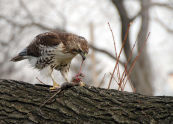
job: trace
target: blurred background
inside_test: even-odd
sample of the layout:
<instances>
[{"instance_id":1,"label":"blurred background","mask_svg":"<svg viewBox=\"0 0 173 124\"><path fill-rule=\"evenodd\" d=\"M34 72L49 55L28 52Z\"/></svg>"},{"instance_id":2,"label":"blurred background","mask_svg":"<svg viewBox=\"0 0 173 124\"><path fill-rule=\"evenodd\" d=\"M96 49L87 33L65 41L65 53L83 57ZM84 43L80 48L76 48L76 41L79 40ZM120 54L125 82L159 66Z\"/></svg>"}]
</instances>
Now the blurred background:
<instances>
[{"instance_id":1,"label":"blurred background","mask_svg":"<svg viewBox=\"0 0 173 124\"><path fill-rule=\"evenodd\" d=\"M130 55L131 49L136 40L137 42L132 58L134 59L142 47L145 40L149 32L151 32L146 46L138 59L132 72L129 77L132 84L136 91L137 92L148 95L173 95L173 34L173 0L91 0L93 1L85 0L8 0L0 0L0 78L7 79L21 80L26 82L35 83L39 83L36 77L48 84L52 84L49 78L43 76L26 61L25 60L17 63L13 63L9 60L13 57L30 43L35 36L41 33L52 30L60 30L77 34L86 38L89 42L91 48L83 69L83 73L85 74L84 81L90 85L98 87L107 88L116 60L114 45L111 32L108 25L109 22L113 31L116 43L117 51L119 53L126 31L130 22L133 22L130 28L129 35L126 40L126 43L120 58L120 73L122 73L124 69L124 65ZM69 79L75 75L78 72L81 59L78 55L72 62L69 77ZM57 82L62 82L64 81L60 73L55 71L54 74ZM114 79L110 87L112 89L116 89L119 87ZM126 91L133 92L128 82L125 88ZM114 77L117 78L115 73Z\"/></svg>"}]
</instances>

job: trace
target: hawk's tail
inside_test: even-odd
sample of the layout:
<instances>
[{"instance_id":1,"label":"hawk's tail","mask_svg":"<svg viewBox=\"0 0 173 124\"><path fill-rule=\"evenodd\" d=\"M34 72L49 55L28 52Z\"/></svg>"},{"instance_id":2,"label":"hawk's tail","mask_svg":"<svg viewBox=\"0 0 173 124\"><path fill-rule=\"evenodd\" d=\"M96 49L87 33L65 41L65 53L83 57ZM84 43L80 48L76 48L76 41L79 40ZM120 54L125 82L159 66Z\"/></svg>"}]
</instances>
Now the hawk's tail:
<instances>
[{"instance_id":1,"label":"hawk's tail","mask_svg":"<svg viewBox=\"0 0 173 124\"><path fill-rule=\"evenodd\" d=\"M11 59L11 61L15 62L20 61L26 59L26 57L18 55L17 56Z\"/></svg>"}]
</instances>

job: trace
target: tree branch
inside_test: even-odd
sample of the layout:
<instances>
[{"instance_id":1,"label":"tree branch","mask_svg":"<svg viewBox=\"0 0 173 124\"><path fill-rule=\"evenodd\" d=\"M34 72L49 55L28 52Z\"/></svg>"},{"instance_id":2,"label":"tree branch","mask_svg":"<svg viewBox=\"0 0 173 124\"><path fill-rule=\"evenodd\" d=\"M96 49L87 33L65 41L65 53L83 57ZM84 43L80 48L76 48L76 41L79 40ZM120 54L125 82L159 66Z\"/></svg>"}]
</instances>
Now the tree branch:
<instances>
[{"instance_id":1,"label":"tree branch","mask_svg":"<svg viewBox=\"0 0 173 124\"><path fill-rule=\"evenodd\" d=\"M121 35L122 41L123 44L123 38L124 40L125 36L127 30L128 24L129 24L131 19L128 17L128 14L123 3L125 1L123 0L112 0L112 2L117 9L121 20L121 25L122 29L121 33L122 31ZM130 55L131 49L130 44L129 40L130 42L129 36L127 36L126 42L124 46L124 50L126 58L128 59Z\"/></svg>"},{"instance_id":2,"label":"tree branch","mask_svg":"<svg viewBox=\"0 0 173 124\"><path fill-rule=\"evenodd\" d=\"M141 11L139 11L134 17L130 18L130 22L133 22L137 17L141 15Z\"/></svg>"},{"instance_id":3,"label":"tree branch","mask_svg":"<svg viewBox=\"0 0 173 124\"><path fill-rule=\"evenodd\" d=\"M13 20L6 17L2 15L0 15L0 18L4 20L10 24L14 26L16 26L20 28L24 28L28 27L35 26L41 29L46 30L52 30L54 29L50 28L49 27L36 22L33 22L25 24L21 24L14 21Z\"/></svg>"},{"instance_id":4,"label":"tree branch","mask_svg":"<svg viewBox=\"0 0 173 124\"><path fill-rule=\"evenodd\" d=\"M157 18L154 19L157 21L163 28L164 26L164 30L165 28L167 32L172 33L173 33L173 29L172 29L169 27L159 19Z\"/></svg>"},{"instance_id":5,"label":"tree branch","mask_svg":"<svg viewBox=\"0 0 173 124\"><path fill-rule=\"evenodd\" d=\"M98 48L95 46L91 44L89 44L90 48L98 52L100 52L104 54L105 54L111 58L115 60L117 60L117 58L113 55L107 51L102 49ZM123 67L125 64L125 62L121 61L120 59L119 62Z\"/></svg>"},{"instance_id":6,"label":"tree branch","mask_svg":"<svg viewBox=\"0 0 173 124\"><path fill-rule=\"evenodd\" d=\"M154 6L159 7L163 7L168 9L173 10L173 6L169 5L171 4L161 3L154 2L149 5L152 7Z\"/></svg>"},{"instance_id":7,"label":"tree branch","mask_svg":"<svg viewBox=\"0 0 173 124\"><path fill-rule=\"evenodd\" d=\"M19 0L19 2L22 8L24 9L28 16L31 20L32 21L34 21L34 17L33 16L23 1L24 0Z\"/></svg>"},{"instance_id":8,"label":"tree branch","mask_svg":"<svg viewBox=\"0 0 173 124\"><path fill-rule=\"evenodd\" d=\"M134 123L169 123L173 122L173 97L154 97L144 96L139 94L135 94L126 92L120 92L116 90L109 90L91 87L84 87L76 86L66 89L59 93L60 94L55 95L56 92L49 92L49 86L41 85L34 85L23 82L21 82L10 80L0 80L0 123L37 123L125 123L129 124ZM47 100L53 96L56 95L50 101L40 108L41 105Z\"/></svg>"}]
</instances>

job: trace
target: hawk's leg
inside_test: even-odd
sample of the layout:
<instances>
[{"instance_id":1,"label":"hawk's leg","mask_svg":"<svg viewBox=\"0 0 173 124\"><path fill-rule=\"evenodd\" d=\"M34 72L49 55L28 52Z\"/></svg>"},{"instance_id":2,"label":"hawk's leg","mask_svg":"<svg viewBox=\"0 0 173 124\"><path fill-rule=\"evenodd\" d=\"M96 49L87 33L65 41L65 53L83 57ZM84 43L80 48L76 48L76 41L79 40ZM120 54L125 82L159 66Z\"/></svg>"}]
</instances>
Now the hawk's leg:
<instances>
[{"instance_id":1,"label":"hawk's leg","mask_svg":"<svg viewBox=\"0 0 173 124\"><path fill-rule=\"evenodd\" d=\"M63 67L60 71L62 75L66 82L70 82L68 80L68 74L70 66L69 63L67 66Z\"/></svg>"},{"instance_id":2,"label":"hawk's leg","mask_svg":"<svg viewBox=\"0 0 173 124\"><path fill-rule=\"evenodd\" d=\"M52 70L50 74L50 78L51 77L53 83L53 87L50 87L50 90L54 90L58 88L60 88L60 86L54 79L52 75L53 69Z\"/></svg>"}]
</instances>

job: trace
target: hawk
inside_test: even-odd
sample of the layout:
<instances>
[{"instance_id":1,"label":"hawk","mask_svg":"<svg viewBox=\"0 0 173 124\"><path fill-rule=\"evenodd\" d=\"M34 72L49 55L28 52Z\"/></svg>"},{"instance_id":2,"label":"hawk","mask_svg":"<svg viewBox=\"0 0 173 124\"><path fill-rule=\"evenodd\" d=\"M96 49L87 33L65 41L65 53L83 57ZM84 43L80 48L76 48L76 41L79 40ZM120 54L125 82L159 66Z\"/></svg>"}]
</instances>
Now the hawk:
<instances>
[{"instance_id":1,"label":"hawk","mask_svg":"<svg viewBox=\"0 0 173 124\"><path fill-rule=\"evenodd\" d=\"M64 79L68 82L68 74L71 62L74 57L79 54L82 58L82 64L85 59L89 49L88 46L87 40L83 37L70 33L63 32L59 32L51 31L52 32L48 32L37 35L29 45L18 54L18 55L11 59L11 61L15 62L20 61L26 59L28 59L31 65L35 68L40 70L41 71L45 69L47 73L51 78L53 82L53 87L49 88L51 89L55 89L61 86L57 83L56 83L52 75L52 73L54 69L60 71Z\"/></svg>"}]
</instances>

